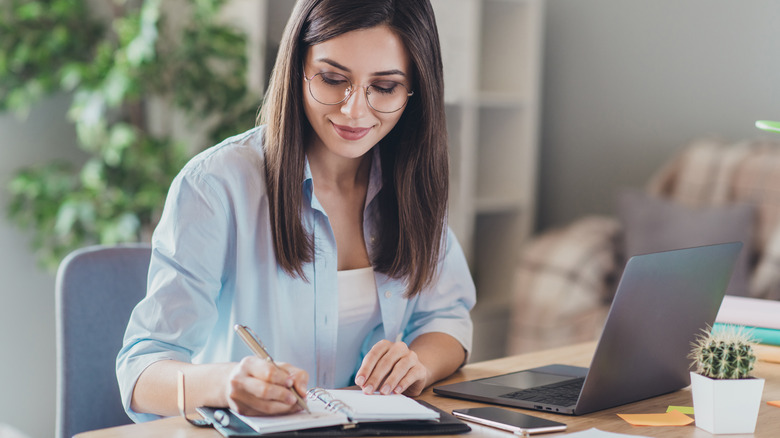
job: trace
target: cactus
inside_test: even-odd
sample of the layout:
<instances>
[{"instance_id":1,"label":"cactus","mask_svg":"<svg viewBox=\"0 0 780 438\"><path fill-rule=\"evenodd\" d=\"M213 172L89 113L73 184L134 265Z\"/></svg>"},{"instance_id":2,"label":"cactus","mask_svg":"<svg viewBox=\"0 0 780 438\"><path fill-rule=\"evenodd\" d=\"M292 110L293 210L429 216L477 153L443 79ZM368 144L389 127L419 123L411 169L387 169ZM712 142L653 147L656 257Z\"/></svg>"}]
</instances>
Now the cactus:
<instances>
[{"instance_id":1,"label":"cactus","mask_svg":"<svg viewBox=\"0 0 780 438\"><path fill-rule=\"evenodd\" d=\"M739 379L748 378L750 373L753 369L756 359L751 343L753 340L749 331L739 326L728 325L716 330L703 330L694 343L690 356L696 369L696 372L704 376L715 379Z\"/></svg>"}]
</instances>

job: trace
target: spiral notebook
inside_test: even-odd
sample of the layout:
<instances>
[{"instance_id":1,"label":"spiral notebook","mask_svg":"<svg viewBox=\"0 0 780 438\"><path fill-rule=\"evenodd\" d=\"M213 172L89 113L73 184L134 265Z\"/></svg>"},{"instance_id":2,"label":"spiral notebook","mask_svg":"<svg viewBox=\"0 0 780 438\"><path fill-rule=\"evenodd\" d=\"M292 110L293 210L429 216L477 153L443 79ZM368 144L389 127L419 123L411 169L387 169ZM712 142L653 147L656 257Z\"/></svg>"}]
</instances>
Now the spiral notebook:
<instances>
[{"instance_id":1,"label":"spiral notebook","mask_svg":"<svg viewBox=\"0 0 780 438\"><path fill-rule=\"evenodd\" d=\"M359 390L327 390L316 388L307 392L307 401L311 413L301 412L285 415L264 417L260 416L246 416L230 411L231 424L237 419L250 428L258 435L274 434L315 429L330 428L337 430L355 429L364 424L395 423L408 425L411 430L422 428L436 429L440 419L440 411L428 407L406 396L398 394L389 395L365 394ZM207 417L213 417L212 408L200 408L197 410ZM397 425L395 429L401 430Z\"/></svg>"}]
</instances>

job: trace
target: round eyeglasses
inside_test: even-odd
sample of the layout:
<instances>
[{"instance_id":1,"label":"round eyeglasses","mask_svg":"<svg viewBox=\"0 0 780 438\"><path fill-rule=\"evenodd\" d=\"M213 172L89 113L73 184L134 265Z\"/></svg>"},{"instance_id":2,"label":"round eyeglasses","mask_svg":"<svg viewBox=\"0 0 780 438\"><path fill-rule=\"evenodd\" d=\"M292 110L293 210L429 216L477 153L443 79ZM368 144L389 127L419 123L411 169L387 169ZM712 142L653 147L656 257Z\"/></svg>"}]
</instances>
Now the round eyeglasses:
<instances>
[{"instance_id":1,"label":"round eyeglasses","mask_svg":"<svg viewBox=\"0 0 780 438\"><path fill-rule=\"evenodd\" d=\"M352 83L347 77L339 73L329 72L320 72L309 78L304 74L304 78L308 85L310 94L317 102L327 105L337 105L347 101L357 88ZM409 99L414 93L409 91L405 85L391 80L378 80L364 87L366 100L369 106L376 111L382 113L392 113L401 110Z\"/></svg>"}]
</instances>

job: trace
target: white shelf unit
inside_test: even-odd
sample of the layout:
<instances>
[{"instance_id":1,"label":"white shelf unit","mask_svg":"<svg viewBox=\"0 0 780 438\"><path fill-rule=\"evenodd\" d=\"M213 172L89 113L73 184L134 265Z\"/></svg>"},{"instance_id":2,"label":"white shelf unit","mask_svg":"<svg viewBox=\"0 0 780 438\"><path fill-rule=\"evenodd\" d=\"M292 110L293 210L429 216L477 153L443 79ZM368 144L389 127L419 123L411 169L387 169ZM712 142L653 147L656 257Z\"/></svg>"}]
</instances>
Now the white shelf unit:
<instances>
[{"instance_id":1,"label":"white shelf unit","mask_svg":"<svg viewBox=\"0 0 780 438\"><path fill-rule=\"evenodd\" d=\"M449 222L464 248L477 285L478 303L473 313L475 324L474 361L503 355L505 333L508 326L509 291L518 248L532 231L535 212L540 75L542 46L543 0L432 0L440 35L444 65L445 94L451 166ZM262 30L255 44L261 48L262 66L253 71L266 83L283 30L294 4L294 0L263 0L258 11Z\"/></svg>"},{"instance_id":2,"label":"white shelf unit","mask_svg":"<svg viewBox=\"0 0 780 438\"><path fill-rule=\"evenodd\" d=\"M478 303L472 314L475 324L473 360L503 356L511 299L510 291L519 248L532 232L535 213L543 28L543 0L433 0L442 47L445 75L445 95L451 156L450 224L458 236L465 251L477 286Z\"/></svg>"}]
</instances>

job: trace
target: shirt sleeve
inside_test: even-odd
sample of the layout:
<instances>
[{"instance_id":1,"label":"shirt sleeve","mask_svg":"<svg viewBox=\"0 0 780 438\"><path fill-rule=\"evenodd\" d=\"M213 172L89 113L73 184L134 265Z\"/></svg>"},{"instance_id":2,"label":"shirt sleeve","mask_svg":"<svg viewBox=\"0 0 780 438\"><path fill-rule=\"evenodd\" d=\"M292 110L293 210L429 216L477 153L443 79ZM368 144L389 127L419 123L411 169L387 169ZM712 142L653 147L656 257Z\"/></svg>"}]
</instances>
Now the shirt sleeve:
<instances>
[{"instance_id":1,"label":"shirt sleeve","mask_svg":"<svg viewBox=\"0 0 780 438\"><path fill-rule=\"evenodd\" d=\"M129 417L136 422L156 419L160 416L134 412L130 407L133 390L139 376L148 366L157 361L169 359L188 362L202 349L218 318L217 301L225 273L225 261L230 232L227 209L224 204L226 196L214 188L220 186L191 168L186 167L172 182L161 219L152 237L152 254L148 278L147 295L133 310L116 363L116 369L123 405Z\"/></svg>"},{"instance_id":2,"label":"shirt sleeve","mask_svg":"<svg viewBox=\"0 0 780 438\"><path fill-rule=\"evenodd\" d=\"M448 228L445 254L440 265L439 274L432 285L421 292L414 306L414 310L406 327L404 341L408 344L423 333L438 332L447 333L460 342L466 352L466 361L472 349L473 324L470 316L470 311L476 303L476 290L464 254L453 232Z\"/></svg>"}]
</instances>

